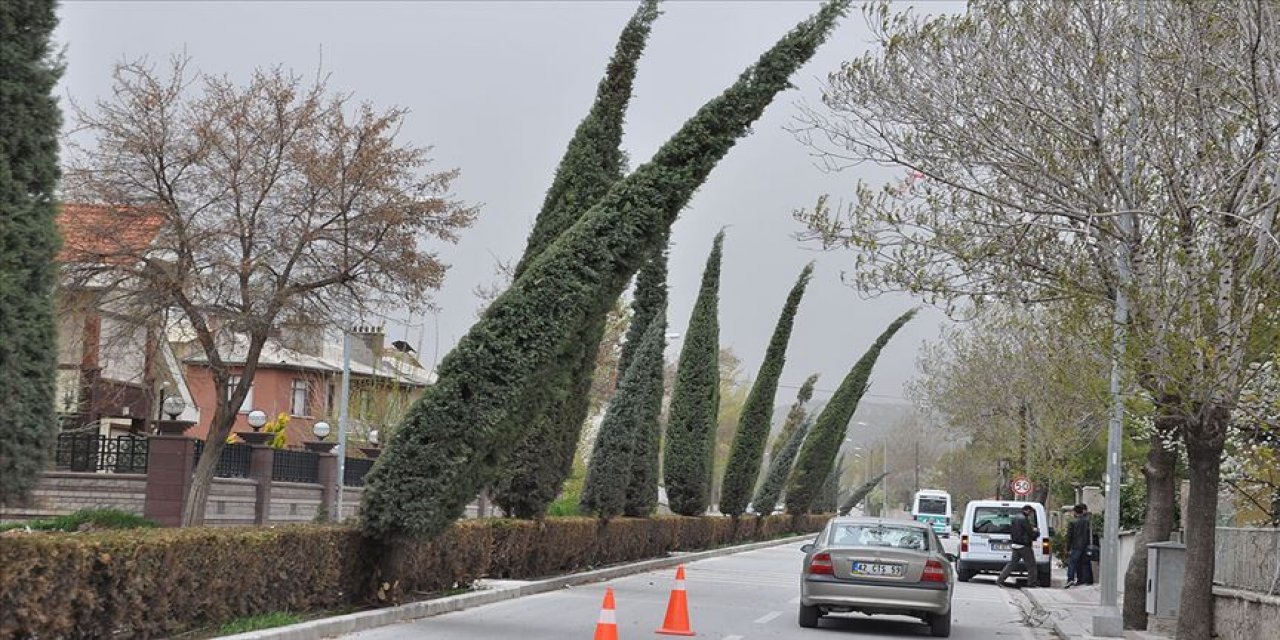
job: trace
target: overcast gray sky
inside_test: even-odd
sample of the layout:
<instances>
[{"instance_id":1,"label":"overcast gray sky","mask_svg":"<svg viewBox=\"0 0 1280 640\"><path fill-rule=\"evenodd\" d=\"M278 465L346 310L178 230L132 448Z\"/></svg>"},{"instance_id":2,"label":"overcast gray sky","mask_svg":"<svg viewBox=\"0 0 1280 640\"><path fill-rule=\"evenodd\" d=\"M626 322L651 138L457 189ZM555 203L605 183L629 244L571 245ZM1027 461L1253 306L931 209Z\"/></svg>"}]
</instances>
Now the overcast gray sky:
<instances>
[{"instance_id":1,"label":"overcast gray sky","mask_svg":"<svg viewBox=\"0 0 1280 640\"><path fill-rule=\"evenodd\" d=\"M61 95L86 103L110 93L110 69L118 60L146 56L158 61L185 49L200 70L244 77L256 66L282 65L309 74L322 63L334 87L383 107L399 105L412 108L402 135L417 144L433 145L437 167L459 167L463 173L455 185L458 198L484 204L480 219L457 246L442 247L441 255L452 267L438 299L439 353L446 353L476 319L475 286L492 282L495 259L517 259L553 171L575 126L585 114L618 33L635 8L635 2L331 2L63 1L58 39L68 47ZM794 81L798 88L781 95L748 137L732 150L675 225L670 270L672 331L684 332L706 255L716 230L728 226L722 273L720 313L722 345L734 348L754 376L785 296L804 263L816 259L817 271L798 314L782 384L797 385L811 372L823 373L819 388L832 389L886 324L918 302L896 295L864 300L840 281L840 272L852 264L850 253L818 253L793 239L801 228L789 214L822 193L849 193L857 176L896 178L896 174L868 168L832 175L815 169L805 148L784 130L800 100L817 101L821 78L868 47L870 35L860 13L855 10ZM717 94L778 37L819 5L813 0L771 2L666 2L640 66L624 144L635 165L643 161L706 100ZM944 316L926 308L882 354L868 396L882 402L900 398L922 341L936 336ZM387 326L389 334L422 344L423 360L431 362L435 348L435 319L430 315ZM957 3L921 3L929 12L955 10ZM788 402L794 390L783 388L777 401Z\"/></svg>"}]
</instances>

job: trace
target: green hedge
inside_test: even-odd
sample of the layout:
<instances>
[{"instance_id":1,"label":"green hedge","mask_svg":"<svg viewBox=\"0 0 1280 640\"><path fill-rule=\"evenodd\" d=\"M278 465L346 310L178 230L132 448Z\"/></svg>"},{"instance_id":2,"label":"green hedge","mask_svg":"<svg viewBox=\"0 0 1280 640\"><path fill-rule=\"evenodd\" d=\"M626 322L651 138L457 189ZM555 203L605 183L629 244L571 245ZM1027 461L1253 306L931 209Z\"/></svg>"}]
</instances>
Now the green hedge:
<instances>
[{"instance_id":1,"label":"green hedge","mask_svg":"<svg viewBox=\"0 0 1280 640\"><path fill-rule=\"evenodd\" d=\"M379 585L371 584L373 547L353 527L295 525L278 527L238 528L156 529L65 534L6 535L0 538L0 638L37 638L160 637L237 618L278 611L307 612L377 602ZM765 518L667 517L632 519L551 518L541 521L489 519L458 522L437 540L406 543L394 550L402 566L400 592L427 593L468 585L480 577L531 579L639 559L818 530L825 522L825 516L773 516Z\"/></svg>"}]
</instances>

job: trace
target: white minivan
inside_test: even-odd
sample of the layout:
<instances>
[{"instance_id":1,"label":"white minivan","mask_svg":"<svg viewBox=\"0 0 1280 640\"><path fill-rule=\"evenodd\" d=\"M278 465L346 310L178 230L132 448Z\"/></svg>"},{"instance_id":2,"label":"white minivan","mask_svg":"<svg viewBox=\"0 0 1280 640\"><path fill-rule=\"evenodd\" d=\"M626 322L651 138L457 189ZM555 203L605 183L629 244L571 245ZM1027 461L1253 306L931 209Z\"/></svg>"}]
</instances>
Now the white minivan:
<instances>
[{"instance_id":1,"label":"white minivan","mask_svg":"<svg viewBox=\"0 0 1280 640\"><path fill-rule=\"evenodd\" d=\"M1043 504L1032 502L989 500L974 500L967 504L960 532L959 554L956 566L958 580L966 583L979 573L999 573L1011 557L1010 534L1012 517L1028 504L1034 509L1034 526L1039 528L1039 539L1033 546L1037 567L1038 587L1049 587L1051 578L1051 547L1047 516ZM1025 571L1018 571L1017 574L1025 575Z\"/></svg>"}]
</instances>

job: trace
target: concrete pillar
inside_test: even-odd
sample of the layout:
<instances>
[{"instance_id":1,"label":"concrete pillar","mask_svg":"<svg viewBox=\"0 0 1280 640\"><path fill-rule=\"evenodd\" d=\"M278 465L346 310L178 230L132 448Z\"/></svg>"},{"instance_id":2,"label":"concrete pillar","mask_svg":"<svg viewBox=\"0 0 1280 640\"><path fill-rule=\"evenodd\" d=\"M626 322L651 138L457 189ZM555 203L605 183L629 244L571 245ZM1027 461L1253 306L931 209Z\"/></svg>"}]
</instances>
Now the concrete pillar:
<instances>
[{"instance_id":1,"label":"concrete pillar","mask_svg":"<svg viewBox=\"0 0 1280 640\"><path fill-rule=\"evenodd\" d=\"M163 526L180 526L186 500L191 485L195 462L194 456L196 439L184 436L160 435L149 438L148 465L144 516Z\"/></svg>"},{"instance_id":2,"label":"concrete pillar","mask_svg":"<svg viewBox=\"0 0 1280 640\"><path fill-rule=\"evenodd\" d=\"M271 493L274 457L274 449L266 445L249 445L252 447L250 461L249 478L257 482L256 495L255 524L261 525L269 523L271 510Z\"/></svg>"},{"instance_id":3,"label":"concrete pillar","mask_svg":"<svg viewBox=\"0 0 1280 640\"><path fill-rule=\"evenodd\" d=\"M317 481L323 489L321 503L321 509L327 514L329 520L337 520L335 512L337 491L341 490L338 484L337 471L338 467L336 454L329 452L323 453L317 453L318 457Z\"/></svg>"}]
</instances>

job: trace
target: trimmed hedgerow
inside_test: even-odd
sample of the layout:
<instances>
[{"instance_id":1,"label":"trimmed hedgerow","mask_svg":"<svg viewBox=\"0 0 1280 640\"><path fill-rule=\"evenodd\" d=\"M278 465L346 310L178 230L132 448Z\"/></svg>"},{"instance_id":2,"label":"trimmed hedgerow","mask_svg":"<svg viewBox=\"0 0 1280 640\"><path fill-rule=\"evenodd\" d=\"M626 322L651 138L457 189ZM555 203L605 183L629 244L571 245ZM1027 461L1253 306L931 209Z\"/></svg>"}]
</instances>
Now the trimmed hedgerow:
<instances>
[{"instance_id":1,"label":"trimmed hedgerow","mask_svg":"<svg viewBox=\"0 0 1280 640\"><path fill-rule=\"evenodd\" d=\"M161 637L275 611L302 613L377 602L384 586L368 581L371 542L352 527L292 525L268 528L139 529L107 532L6 535L0 550L0 637L50 638ZM478 520L455 523L435 541L403 542L397 552L404 565L400 577L407 592L431 593L468 585L480 577L530 579L663 555L674 550L700 550L720 545L816 531L825 524L825 518L776 516L733 523L729 518L618 518L608 522L587 518L551 518L541 522L510 520Z\"/></svg>"},{"instance_id":2,"label":"trimmed hedgerow","mask_svg":"<svg viewBox=\"0 0 1280 640\"><path fill-rule=\"evenodd\" d=\"M700 289L688 326L679 358L666 432L663 471L669 506L674 513L689 516L702 515L707 509L711 490L715 433L717 426L720 380L719 365L718 291L724 231L716 235L704 269Z\"/></svg>"},{"instance_id":3,"label":"trimmed hedgerow","mask_svg":"<svg viewBox=\"0 0 1280 640\"><path fill-rule=\"evenodd\" d=\"M655 396L661 401L662 386L663 336L665 328L661 322L651 322L643 338L642 344L606 412L596 439L580 504L584 512L605 518L621 515L626 505L632 466L637 442L645 432L645 421L650 415ZM656 483L652 490L656 494Z\"/></svg>"},{"instance_id":4,"label":"trimmed hedgerow","mask_svg":"<svg viewBox=\"0 0 1280 640\"><path fill-rule=\"evenodd\" d=\"M785 302L755 382L745 402L723 478L719 510L726 515L739 515L746 510L761 470L765 445L770 429L776 392L785 363L785 356L797 309L813 271L813 264L808 264L802 271Z\"/></svg>"},{"instance_id":5,"label":"trimmed hedgerow","mask_svg":"<svg viewBox=\"0 0 1280 640\"><path fill-rule=\"evenodd\" d=\"M581 426L588 410L587 394L612 299L599 300L560 352L524 390L524 398L507 415L508 430L519 431L518 441L499 470L494 489L494 501L506 512L522 518L542 518L570 473ZM517 280L554 240L570 227L621 178L627 161L621 147L624 120L639 59L646 45L652 24L659 14L656 0L644 0L623 30L599 87L591 110L578 127L565 152L527 242L526 249L513 274Z\"/></svg>"},{"instance_id":6,"label":"trimmed hedgerow","mask_svg":"<svg viewBox=\"0 0 1280 640\"><path fill-rule=\"evenodd\" d=\"M506 418L519 403L523 390L557 355L599 301L617 298L627 281L654 252L675 219L718 162L749 129L779 92L788 87L790 74L811 57L849 5L849 0L833 0L782 38L721 95L709 102L657 151L654 157L618 183L569 229L553 242L491 306L439 366L439 378L411 409L367 478L362 511L362 525L366 535L385 540L411 535L432 537L447 529L484 485L490 481L519 434Z\"/></svg>"},{"instance_id":7,"label":"trimmed hedgerow","mask_svg":"<svg viewBox=\"0 0 1280 640\"><path fill-rule=\"evenodd\" d=\"M789 514L807 513L817 499L822 485L832 470L834 460L848 425L867 387L872 370L884 346L916 313L912 309L894 320L855 364L820 414L804 442L786 490L786 509Z\"/></svg>"}]
</instances>

